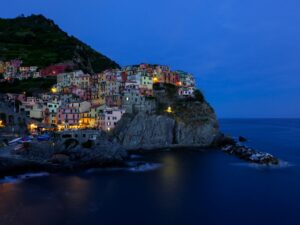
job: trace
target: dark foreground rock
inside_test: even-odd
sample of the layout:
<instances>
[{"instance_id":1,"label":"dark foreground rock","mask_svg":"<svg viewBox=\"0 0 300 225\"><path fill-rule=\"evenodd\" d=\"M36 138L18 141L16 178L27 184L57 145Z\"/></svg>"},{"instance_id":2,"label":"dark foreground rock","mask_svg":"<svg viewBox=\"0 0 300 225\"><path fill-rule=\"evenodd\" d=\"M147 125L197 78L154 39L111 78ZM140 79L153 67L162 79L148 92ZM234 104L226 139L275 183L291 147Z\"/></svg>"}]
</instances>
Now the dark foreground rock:
<instances>
[{"instance_id":1,"label":"dark foreground rock","mask_svg":"<svg viewBox=\"0 0 300 225\"><path fill-rule=\"evenodd\" d=\"M50 142L33 142L29 144L24 148L16 152L13 147L9 146L2 148L2 151L6 151L10 153L0 156L0 175L6 175L15 173L36 171L59 172L70 172L88 168L122 166L127 156L127 153L125 149L117 143L108 141L99 140L92 142L88 148L82 146L82 144L75 140L68 140L68 145L65 144L66 141Z\"/></svg>"},{"instance_id":2,"label":"dark foreground rock","mask_svg":"<svg viewBox=\"0 0 300 225\"><path fill-rule=\"evenodd\" d=\"M279 164L279 160L271 154L257 151L251 148L245 146L233 145L229 145L222 148L223 151L236 156L244 160L255 163L262 164L275 165Z\"/></svg>"},{"instance_id":3,"label":"dark foreground rock","mask_svg":"<svg viewBox=\"0 0 300 225\"><path fill-rule=\"evenodd\" d=\"M226 135L222 134L220 134L215 140L214 145L219 148L223 151L227 153L238 157L239 158L253 163L271 165L275 165L279 164L279 160L271 154L258 151L249 147L244 146L239 144L232 138Z\"/></svg>"}]
</instances>

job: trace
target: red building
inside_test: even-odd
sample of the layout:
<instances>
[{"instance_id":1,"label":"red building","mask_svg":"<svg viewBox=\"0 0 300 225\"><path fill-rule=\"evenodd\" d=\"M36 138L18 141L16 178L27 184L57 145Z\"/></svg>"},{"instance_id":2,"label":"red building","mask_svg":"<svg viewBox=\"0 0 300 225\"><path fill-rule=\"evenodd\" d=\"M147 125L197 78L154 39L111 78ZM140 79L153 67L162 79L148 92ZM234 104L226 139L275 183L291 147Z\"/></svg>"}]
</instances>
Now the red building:
<instances>
[{"instance_id":1,"label":"red building","mask_svg":"<svg viewBox=\"0 0 300 225\"><path fill-rule=\"evenodd\" d=\"M45 68L41 70L41 75L42 77L47 76L56 76L61 73L64 73L69 66L70 68L70 65L68 64L55 64L57 65L52 65Z\"/></svg>"}]
</instances>

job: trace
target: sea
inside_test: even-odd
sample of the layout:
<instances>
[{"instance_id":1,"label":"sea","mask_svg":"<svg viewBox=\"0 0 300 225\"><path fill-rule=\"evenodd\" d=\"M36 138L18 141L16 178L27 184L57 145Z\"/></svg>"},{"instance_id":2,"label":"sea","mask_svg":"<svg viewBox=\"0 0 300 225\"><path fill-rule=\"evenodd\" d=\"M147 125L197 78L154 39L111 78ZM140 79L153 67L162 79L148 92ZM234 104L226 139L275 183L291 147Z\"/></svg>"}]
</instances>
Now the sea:
<instances>
[{"instance_id":1,"label":"sea","mask_svg":"<svg viewBox=\"0 0 300 225\"><path fill-rule=\"evenodd\" d=\"M2 178L0 182L0 225L111 225L115 224L134 225L201 225L258 225L262 224L283 225L300 225L300 119L222 119L220 122L222 131L235 137L244 136L249 140L244 144L261 151L268 152L278 157L281 161L280 166L264 166L248 163L218 150L200 150L184 149L174 152L167 151L131 155L130 168L92 169L73 174L64 174L34 173Z\"/></svg>"}]
</instances>

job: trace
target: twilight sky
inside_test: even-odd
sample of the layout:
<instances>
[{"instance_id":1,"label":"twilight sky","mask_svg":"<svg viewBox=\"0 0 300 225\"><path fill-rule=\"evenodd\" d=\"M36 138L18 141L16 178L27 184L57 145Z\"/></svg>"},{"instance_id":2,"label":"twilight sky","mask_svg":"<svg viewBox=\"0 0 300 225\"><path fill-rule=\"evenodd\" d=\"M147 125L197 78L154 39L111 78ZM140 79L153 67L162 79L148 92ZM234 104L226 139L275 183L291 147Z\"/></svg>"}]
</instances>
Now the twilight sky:
<instances>
[{"instance_id":1,"label":"twilight sky","mask_svg":"<svg viewBox=\"0 0 300 225\"><path fill-rule=\"evenodd\" d=\"M19 15L42 14L54 20L62 29L75 36L122 65L134 64L144 62L170 65L172 69L182 69L193 73L197 79L198 87L203 90L208 100L214 107L219 118L238 117L300 117L300 0L294 0L153 0L1 0L0 17L5 18L15 17Z\"/></svg>"}]
</instances>

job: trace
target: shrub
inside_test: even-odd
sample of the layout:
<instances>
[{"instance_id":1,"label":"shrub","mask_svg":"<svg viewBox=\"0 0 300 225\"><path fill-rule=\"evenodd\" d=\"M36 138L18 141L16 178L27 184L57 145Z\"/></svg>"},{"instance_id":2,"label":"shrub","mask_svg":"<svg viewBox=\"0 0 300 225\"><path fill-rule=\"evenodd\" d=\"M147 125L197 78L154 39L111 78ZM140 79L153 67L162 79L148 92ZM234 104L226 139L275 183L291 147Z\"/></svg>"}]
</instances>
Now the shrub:
<instances>
[{"instance_id":1,"label":"shrub","mask_svg":"<svg viewBox=\"0 0 300 225\"><path fill-rule=\"evenodd\" d=\"M201 102L204 102L205 100L203 93L199 90L198 89L194 91L194 93L195 99Z\"/></svg>"},{"instance_id":2,"label":"shrub","mask_svg":"<svg viewBox=\"0 0 300 225\"><path fill-rule=\"evenodd\" d=\"M92 140L89 140L85 142L80 145L84 148L89 148L89 149L93 147L94 143Z\"/></svg>"}]
</instances>

